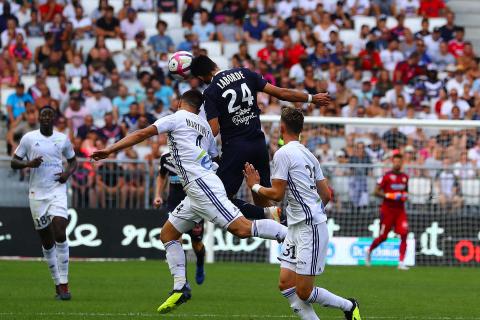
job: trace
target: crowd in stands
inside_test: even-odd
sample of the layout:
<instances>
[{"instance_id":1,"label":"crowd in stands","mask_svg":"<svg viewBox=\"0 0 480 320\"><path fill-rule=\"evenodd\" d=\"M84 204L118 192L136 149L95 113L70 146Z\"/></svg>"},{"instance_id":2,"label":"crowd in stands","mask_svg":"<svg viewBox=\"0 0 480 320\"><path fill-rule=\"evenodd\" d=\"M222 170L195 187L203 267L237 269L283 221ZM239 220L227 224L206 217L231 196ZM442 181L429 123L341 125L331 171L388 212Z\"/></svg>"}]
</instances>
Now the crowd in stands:
<instances>
[{"instance_id":1,"label":"crowd in stands","mask_svg":"<svg viewBox=\"0 0 480 320\"><path fill-rule=\"evenodd\" d=\"M178 95L191 88L203 89L204 85L196 79L177 83L167 73L168 54L178 50L191 51L194 55L210 53L201 45L207 42L238 43L238 49L228 62L230 67L247 67L260 73L272 84L313 93L328 91L333 99L330 105L320 107L305 103L296 104L306 115L373 118L377 117L423 119L480 119L480 71L472 43L465 39L465 30L442 0L242 0L188 1L179 9L175 0L125 0L115 7L107 0L100 0L97 7L87 11L87 0L0 0L0 86L15 89L6 99L5 118L8 128L8 153L12 154L21 137L27 132L38 128L37 113L42 106L49 105L59 110L55 128L69 136L79 157L87 157L95 150L117 141L130 132L147 126L159 118L175 112ZM408 165L455 165L456 170L437 170L433 177L439 181L442 201L460 205L457 179L473 177L480 167L480 145L477 130L436 130L410 126L377 128L354 126L308 126L302 137L304 143L324 163L367 163L386 162L393 153L402 152ZM109 194L123 193L116 201L119 206L142 205L145 179L137 174L139 164L132 163L122 166L112 163L95 169L86 162L73 179L73 187L89 200L108 207ZM161 136L114 156L121 160L157 160L166 149L166 138ZM142 12L173 13L181 16L182 40L170 36L168 22L159 19L153 34L139 17ZM263 114L278 114L285 103L260 93L257 100ZM272 153L278 148L278 127L265 124ZM416 17L422 20L420 30L412 30L407 22ZM362 15L376 20L374 25L360 24ZM121 47L114 50L107 43L113 39L119 40ZM443 25L430 28L430 22L444 17ZM353 174L339 167L334 174L340 176ZM32 41L41 37L45 40L32 50ZM83 46L89 38L95 44L86 50ZM429 176L430 171L420 170L414 174ZM354 33L354 39L345 39L348 30ZM248 48L262 44L257 53ZM353 175L369 175L367 170Z\"/></svg>"}]
</instances>

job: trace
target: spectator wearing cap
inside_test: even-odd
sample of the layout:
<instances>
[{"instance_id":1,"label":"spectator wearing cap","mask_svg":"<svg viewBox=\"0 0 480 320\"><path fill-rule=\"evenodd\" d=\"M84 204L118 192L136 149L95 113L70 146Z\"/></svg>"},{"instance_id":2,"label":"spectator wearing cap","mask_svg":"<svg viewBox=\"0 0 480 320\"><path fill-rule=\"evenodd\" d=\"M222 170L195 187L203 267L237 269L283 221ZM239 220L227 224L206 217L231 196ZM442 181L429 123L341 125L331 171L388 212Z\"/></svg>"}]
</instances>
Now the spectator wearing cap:
<instances>
[{"instance_id":1,"label":"spectator wearing cap","mask_svg":"<svg viewBox=\"0 0 480 320\"><path fill-rule=\"evenodd\" d=\"M158 34L150 37L148 41L148 45L152 47L155 53L159 53L174 52L174 45L173 41L171 37L165 34L166 28L167 30L168 25L165 21L159 20L156 25L157 30Z\"/></svg>"},{"instance_id":2,"label":"spectator wearing cap","mask_svg":"<svg viewBox=\"0 0 480 320\"><path fill-rule=\"evenodd\" d=\"M243 30L234 20L233 14L231 12L227 12L225 15L224 21L216 26L216 32L218 40L224 43L227 42L235 42L240 41L243 37ZM267 43L268 45L268 38Z\"/></svg>"},{"instance_id":3,"label":"spectator wearing cap","mask_svg":"<svg viewBox=\"0 0 480 320\"><path fill-rule=\"evenodd\" d=\"M398 48L398 42L396 39L392 39L389 43L387 49L381 51L380 54L380 58L383 65L385 69L391 73L393 73L393 72L395 68L398 63L404 60L404 56L400 50Z\"/></svg>"},{"instance_id":4,"label":"spectator wearing cap","mask_svg":"<svg viewBox=\"0 0 480 320\"><path fill-rule=\"evenodd\" d=\"M455 13L451 11L447 11L446 18L447 22L444 26L440 27L441 38L448 43L448 42L454 38L454 34L458 26L456 25L455 24Z\"/></svg>"},{"instance_id":5,"label":"spectator wearing cap","mask_svg":"<svg viewBox=\"0 0 480 320\"><path fill-rule=\"evenodd\" d=\"M193 26L192 31L198 36L198 40L201 42L211 41L214 40L215 36L215 27L213 23L209 22L209 14L207 10L203 9L202 9L200 13L200 20L195 22Z\"/></svg>"},{"instance_id":6,"label":"spectator wearing cap","mask_svg":"<svg viewBox=\"0 0 480 320\"><path fill-rule=\"evenodd\" d=\"M84 124L85 118L89 113L87 109L83 104L83 101L80 96L78 92L75 91L70 93L70 98L68 103L68 107L66 109L64 113L66 118L68 122L68 126L71 128L73 133L77 136L78 129Z\"/></svg>"},{"instance_id":7,"label":"spectator wearing cap","mask_svg":"<svg viewBox=\"0 0 480 320\"><path fill-rule=\"evenodd\" d=\"M120 25L120 29L122 33L124 39L129 40L134 40L136 35L140 32L145 32L145 27L142 21L139 20L137 16L136 10L130 7L127 11L127 15L125 19L121 20Z\"/></svg>"},{"instance_id":8,"label":"spectator wearing cap","mask_svg":"<svg viewBox=\"0 0 480 320\"><path fill-rule=\"evenodd\" d=\"M447 119L452 117L452 110L455 106L459 108L460 114L460 118L463 118L470 108L470 105L464 100L459 98L459 96L458 91L454 88L449 91L449 96L450 98L441 105L441 109L440 113L443 118L447 118Z\"/></svg>"},{"instance_id":9,"label":"spectator wearing cap","mask_svg":"<svg viewBox=\"0 0 480 320\"><path fill-rule=\"evenodd\" d=\"M264 22L259 19L258 9L252 7L249 11L249 18L245 20L243 27L243 31L245 32L244 36L246 41L250 42L254 42L264 40L266 35L265 31L269 26Z\"/></svg>"},{"instance_id":10,"label":"spectator wearing cap","mask_svg":"<svg viewBox=\"0 0 480 320\"><path fill-rule=\"evenodd\" d=\"M445 15L446 9L445 1L443 0L421 0L419 11L419 15L421 15L429 18L433 18L442 17Z\"/></svg>"},{"instance_id":11,"label":"spectator wearing cap","mask_svg":"<svg viewBox=\"0 0 480 320\"><path fill-rule=\"evenodd\" d=\"M394 73L394 80L401 80L404 84L408 84L412 80L418 76L425 74L425 70L419 64L420 58L418 52L413 52L408 58L408 59L397 64Z\"/></svg>"},{"instance_id":12,"label":"spectator wearing cap","mask_svg":"<svg viewBox=\"0 0 480 320\"><path fill-rule=\"evenodd\" d=\"M40 14L42 22L46 23L47 22L52 22L54 17L57 13L61 15L63 11L63 7L61 4L57 4L55 0L47 0L46 2L38 7Z\"/></svg>"},{"instance_id":13,"label":"spectator wearing cap","mask_svg":"<svg viewBox=\"0 0 480 320\"><path fill-rule=\"evenodd\" d=\"M400 0L398 1L397 2L397 10L402 13L405 14L406 17L410 17L417 16L418 11L420 6L419 0Z\"/></svg>"},{"instance_id":14,"label":"spectator wearing cap","mask_svg":"<svg viewBox=\"0 0 480 320\"><path fill-rule=\"evenodd\" d=\"M437 67L438 71L448 71L446 67L450 65L454 66L456 64L456 60L455 58L449 51L447 42L442 42L440 43L439 48L439 52L435 55L432 56L432 61Z\"/></svg>"},{"instance_id":15,"label":"spectator wearing cap","mask_svg":"<svg viewBox=\"0 0 480 320\"><path fill-rule=\"evenodd\" d=\"M440 29L437 27L435 27L432 33L424 37L423 39L425 43L427 50L427 52L432 59L435 56L439 53L440 49L441 38L440 35Z\"/></svg>"},{"instance_id":16,"label":"spectator wearing cap","mask_svg":"<svg viewBox=\"0 0 480 320\"><path fill-rule=\"evenodd\" d=\"M103 88L97 85L92 86L93 95L87 98L85 102L85 106L90 114L93 118L95 126L99 128L104 126L104 115L108 112L112 112L113 109L111 101L107 97L103 96Z\"/></svg>"},{"instance_id":17,"label":"spectator wearing cap","mask_svg":"<svg viewBox=\"0 0 480 320\"><path fill-rule=\"evenodd\" d=\"M120 36L121 31L120 26L120 22L114 15L114 10L113 6L108 6L104 12L101 18L96 21L95 26L96 35L101 36L107 38L116 38Z\"/></svg>"},{"instance_id":18,"label":"spectator wearing cap","mask_svg":"<svg viewBox=\"0 0 480 320\"><path fill-rule=\"evenodd\" d=\"M465 45L464 39L465 29L462 27L456 27L455 32L454 39L453 39L448 42L448 49L451 54L456 58L463 56L463 53Z\"/></svg>"}]
</instances>

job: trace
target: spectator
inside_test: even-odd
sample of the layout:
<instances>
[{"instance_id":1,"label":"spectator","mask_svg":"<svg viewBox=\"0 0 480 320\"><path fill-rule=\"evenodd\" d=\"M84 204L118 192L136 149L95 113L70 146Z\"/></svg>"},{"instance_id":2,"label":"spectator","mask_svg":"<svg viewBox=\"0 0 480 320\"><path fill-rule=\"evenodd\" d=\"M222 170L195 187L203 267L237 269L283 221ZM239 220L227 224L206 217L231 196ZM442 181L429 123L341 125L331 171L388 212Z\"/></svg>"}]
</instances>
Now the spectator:
<instances>
[{"instance_id":1,"label":"spectator","mask_svg":"<svg viewBox=\"0 0 480 320\"><path fill-rule=\"evenodd\" d=\"M10 9L16 4L13 2L8 1L3 4L3 13L0 12L0 35L7 27L7 23L9 19L14 19L17 25L18 25L18 19L15 15L11 13L14 11Z\"/></svg>"},{"instance_id":2,"label":"spectator","mask_svg":"<svg viewBox=\"0 0 480 320\"><path fill-rule=\"evenodd\" d=\"M39 129L38 117L38 113L36 112L34 108L28 108L27 111L21 114L10 128L6 136L6 140L10 150L12 151L16 150L21 138L27 133L31 131ZM30 102L26 102L27 106L31 103Z\"/></svg>"},{"instance_id":3,"label":"spectator","mask_svg":"<svg viewBox=\"0 0 480 320\"><path fill-rule=\"evenodd\" d=\"M324 42L328 42L329 40L330 35L331 31L339 32L337 31L339 31L337 26L332 22L331 17L329 13L325 12L322 16L322 18L321 23L316 26L313 30L314 33L317 40L318 41Z\"/></svg>"},{"instance_id":4,"label":"spectator","mask_svg":"<svg viewBox=\"0 0 480 320\"><path fill-rule=\"evenodd\" d=\"M9 50L10 56L17 64L17 65L21 66L21 70L25 73L29 71L29 66L32 58L32 54L28 48L21 33L16 34L16 39L15 43L10 45Z\"/></svg>"},{"instance_id":5,"label":"spectator","mask_svg":"<svg viewBox=\"0 0 480 320\"><path fill-rule=\"evenodd\" d=\"M85 77L88 75L88 71L86 66L83 62L82 60L82 56L80 54L76 54L73 58L73 64L67 66L66 69L66 75L67 79L72 80L70 79L78 77L80 78Z\"/></svg>"},{"instance_id":6,"label":"spectator","mask_svg":"<svg viewBox=\"0 0 480 320\"><path fill-rule=\"evenodd\" d=\"M84 124L84 120L87 115L89 115L88 111L85 107L79 93L74 91L70 93L71 98L69 100L68 106L65 111L65 116L68 122L68 127L71 128L74 135L77 135L79 128Z\"/></svg>"},{"instance_id":7,"label":"spectator","mask_svg":"<svg viewBox=\"0 0 480 320\"><path fill-rule=\"evenodd\" d=\"M268 25L259 19L258 9L252 7L249 12L249 19L245 21L244 26L243 24L243 29L245 33L245 41L251 42L260 41L264 39L266 35L264 32L268 27Z\"/></svg>"},{"instance_id":8,"label":"spectator","mask_svg":"<svg viewBox=\"0 0 480 320\"><path fill-rule=\"evenodd\" d=\"M394 73L394 80L401 80L405 84L407 84L416 77L425 73L424 69L419 65L419 55L416 51L409 56L407 60L400 62L396 67Z\"/></svg>"},{"instance_id":9,"label":"spectator","mask_svg":"<svg viewBox=\"0 0 480 320\"><path fill-rule=\"evenodd\" d=\"M137 130L138 129L138 121L140 117L140 113L139 106L137 103L133 103L129 106L129 110L128 113L124 114L122 118L121 124L121 128L124 135L128 135L127 134Z\"/></svg>"},{"instance_id":10,"label":"spectator","mask_svg":"<svg viewBox=\"0 0 480 320\"><path fill-rule=\"evenodd\" d=\"M104 119L104 115L108 112L112 112L113 108L111 102L107 97L103 96L103 89L97 85L92 88L93 94L91 97L87 98L85 102L85 106L87 109L90 115L92 115L94 121L94 125L98 128L105 126Z\"/></svg>"},{"instance_id":11,"label":"spectator","mask_svg":"<svg viewBox=\"0 0 480 320\"><path fill-rule=\"evenodd\" d=\"M471 160L468 159L467 152L463 151L462 151L460 155L460 157L459 161L454 164L454 175L459 179L472 179L476 177L475 165L473 164Z\"/></svg>"},{"instance_id":12,"label":"spectator","mask_svg":"<svg viewBox=\"0 0 480 320\"><path fill-rule=\"evenodd\" d=\"M350 196L354 206L359 207L365 206L369 203L368 182L367 177L369 173L369 169L361 168L356 167L352 169L349 185L350 192ZM370 157L366 154L365 149L365 145L362 143L357 143L354 148L353 155L349 159L349 164L370 164L371 162Z\"/></svg>"},{"instance_id":13,"label":"spectator","mask_svg":"<svg viewBox=\"0 0 480 320\"><path fill-rule=\"evenodd\" d=\"M111 100L112 100L117 96L119 95L120 85L121 87L120 80L120 76L117 70L115 70L117 69L113 70L110 76L110 84L104 90L104 95Z\"/></svg>"},{"instance_id":14,"label":"spectator","mask_svg":"<svg viewBox=\"0 0 480 320\"><path fill-rule=\"evenodd\" d=\"M42 22L44 23L48 22L52 22L56 14L60 14L61 15L63 11L63 7L54 0L47 0L44 4L39 6L39 10Z\"/></svg>"},{"instance_id":15,"label":"spectator","mask_svg":"<svg viewBox=\"0 0 480 320\"><path fill-rule=\"evenodd\" d=\"M451 92L451 90L455 89L459 96L463 96L464 94L464 86L468 84L468 80L464 78L464 70L460 66L456 68L453 78L449 79L446 83L445 87L448 92Z\"/></svg>"},{"instance_id":16,"label":"spectator","mask_svg":"<svg viewBox=\"0 0 480 320\"><path fill-rule=\"evenodd\" d=\"M370 0L347 0L346 3L347 11L351 12L353 16L354 15L362 15L369 16L370 14Z\"/></svg>"},{"instance_id":17,"label":"spectator","mask_svg":"<svg viewBox=\"0 0 480 320\"><path fill-rule=\"evenodd\" d=\"M114 116L112 112L107 112L104 116L104 121L105 125L101 128L97 130L97 131L99 138L105 140L107 145L110 145L120 140L124 136L122 132L122 128L117 124L114 121Z\"/></svg>"},{"instance_id":18,"label":"spectator","mask_svg":"<svg viewBox=\"0 0 480 320\"><path fill-rule=\"evenodd\" d=\"M130 109L130 105L136 101L135 97L130 95L129 94L128 89L125 85L121 85L119 89L118 96L114 98L112 102L113 104L113 113L115 121L122 119L124 115L128 113Z\"/></svg>"},{"instance_id":19,"label":"spectator","mask_svg":"<svg viewBox=\"0 0 480 320\"><path fill-rule=\"evenodd\" d=\"M374 42L370 41L366 43L366 45L365 49L360 52L358 56L360 61L360 66L363 71L375 71L379 69L383 68L382 61L379 52L375 50L375 46Z\"/></svg>"},{"instance_id":20,"label":"spectator","mask_svg":"<svg viewBox=\"0 0 480 320\"><path fill-rule=\"evenodd\" d=\"M145 28L143 22L140 21L137 16L136 10L132 8L128 8L127 13L127 15L125 19L121 20L120 25L120 29L122 33L124 39L129 40L134 40L135 36L140 32L145 32Z\"/></svg>"},{"instance_id":21,"label":"spectator","mask_svg":"<svg viewBox=\"0 0 480 320\"><path fill-rule=\"evenodd\" d=\"M460 117L463 118L470 108L470 105L464 100L459 98L458 91L455 89L451 89L449 93L450 99L444 102L441 107L441 116L445 117L446 118L450 118L452 115L452 110L454 106L458 106L460 113Z\"/></svg>"},{"instance_id":22,"label":"spectator","mask_svg":"<svg viewBox=\"0 0 480 320\"><path fill-rule=\"evenodd\" d=\"M123 208L133 208L143 208L145 196L144 174L144 170L143 165L134 162L130 162L125 164L125 168L123 172L123 175L125 182L121 190L120 207ZM133 161L138 160L138 155L135 150L131 149L125 149L126 159Z\"/></svg>"},{"instance_id":23,"label":"spectator","mask_svg":"<svg viewBox=\"0 0 480 320\"><path fill-rule=\"evenodd\" d=\"M81 138L83 142L83 140L87 139L88 134L91 132L95 132L95 138L97 137L96 132L98 128L94 125L94 121L92 116L89 114L85 116L83 125L79 126L77 130L77 137ZM88 156L91 154L89 153L86 155Z\"/></svg>"},{"instance_id":24,"label":"spectator","mask_svg":"<svg viewBox=\"0 0 480 320\"><path fill-rule=\"evenodd\" d=\"M382 63L386 70L392 73L398 63L404 60L404 55L398 49L398 42L396 39L392 39L389 43L388 48L380 52L380 58Z\"/></svg>"},{"instance_id":25,"label":"spectator","mask_svg":"<svg viewBox=\"0 0 480 320\"><path fill-rule=\"evenodd\" d=\"M35 10L31 10L30 13L30 21L26 23L23 27L28 37L42 37L44 33L43 32L43 26L39 21L38 16L38 12Z\"/></svg>"},{"instance_id":26,"label":"spectator","mask_svg":"<svg viewBox=\"0 0 480 320\"><path fill-rule=\"evenodd\" d=\"M16 20L10 17L7 21L6 28L0 35L1 45L7 48L11 46L13 44L15 44L17 38L17 34L22 34L25 40L26 36L26 32L21 28L19 28L18 29Z\"/></svg>"},{"instance_id":27,"label":"spectator","mask_svg":"<svg viewBox=\"0 0 480 320\"><path fill-rule=\"evenodd\" d=\"M394 149L398 149L406 144L407 138L403 133L399 132L398 128L396 127L392 127L392 128L388 130L383 134L382 139L385 143L387 146L387 148L392 150Z\"/></svg>"},{"instance_id":28,"label":"spectator","mask_svg":"<svg viewBox=\"0 0 480 320\"><path fill-rule=\"evenodd\" d=\"M198 44L198 39L196 35L192 31L187 29L184 34L185 40L185 41L180 42L177 48L178 51L192 51L193 47L193 46Z\"/></svg>"},{"instance_id":29,"label":"spectator","mask_svg":"<svg viewBox=\"0 0 480 320\"><path fill-rule=\"evenodd\" d=\"M458 26L454 24L455 20L455 15L452 11L448 11L446 15L446 19L447 21L446 25L445 25L440 28L441 38L447 43L454 38L454 34Z\"/></svg>"},{"instance_id":30,"label":"spectator","mask_svg":"<svg viewBox=\"0 0 480 320\"><path fill-rule=\"evenodd\" d=\"M417 15L420 5L419 0L399 0L401 1L397 1L397 7L398 11L408 17L412 17Z\"/></svg>"},{"instance_id":31,"label":"spectator","mask_svg":"<svg viewBox=\"0 0 480 320\"><path fill-rule=\"evenodd\" d=\"M225 21L222 23L216 26L216 31L218 40L222 42L235 42L240 41L243 37L243 31L241 27L237 25L235 21L232 13L228 12L225 15ZM267 42L268 45L268 39Z\"/></svg>"},{"instance_id":32,"label":"spectator","mask_svg":"<svg viewBox=\"0 0 480 320\"><path fill-rule=\"evenodd\" d=\"M413 39L413 36L410 30L406 27L405 26L405 14L403 13L399 13L396 18L397 18L397 26L393 28L390 32L391 32L391 37L393 38L397 38L402 43L405 39L406 33L408 29L409 32Z\"/></svg>"},{"instance_id":33,"label":"spectator","mask_svg":"<svg viewBox=\"0 0 480 320\"><path fill-rule=\"evenodd\" d=\"M205 10L201 10L200 15L200 19L198 23L194 23L192 31L197 34L199 41L202 42L210 41L214 40L215 34L215 26L210 22L209 21L209 15L208 11L204 9Z\"/></svg>"},{"instance_id":34,"label":"spectator","mask_svg":"<svg viewBox=\"0 0 480 320\"><path fill-rule=\"evenodd\" d=\"M150 37L148 41L148 45L150 45L156 53L160 53L173 52L174 50L174 43L170 36L164 34L168 26L168 25L165 21L159 20L156 25L157 30L158 34Z\"/></svg>"},{"instance_id":35,"label":"spectator","mask_svg":"<svg viewBox=\"0 0 480 320\"><path fill-rule=\"evenodd\" d=\"M132 3L132 7L136 10L142 12L144 12L153 11L154 7L153 6L153 0L133 0Z\"/></svg>"},{"instance_id":36,"label":"spectator","mask_svg":"<svg viewBox=\"0 0 480 320\"><path fill-rule=\"evenodd\" d=\"M289 68L298 63L300 59L301 56L305 55L305 53L306 53L304 48L301 44L297 43L293 44L289 35L285 35L283 38L284 43L284 47L285 67Z\"/></svg>"},{"instance_id":37,"label":"spectator","mask_svg":"<svg viewBox=\"0 0 480 320\"><path fill-rule=\"evenodd\" d=\"M33 104L34 102L33 98L27 93L25 93L25 88L23 83L17 83L15 87L15 93L12 93L7 99L6 107L7 106L8 121L10 125L14 123L16 119L17 119L26 111L25 104L28 102Z\"/></svg>"},{"instance_id":38,"label":"spectator","mask_svg":"<svg viewBox=\"0 0 480 320\"><path fill-rule=\"evenodd\" d=\"M171 100L174 94L174 92L171 86L167 85L168 84L163 85L158 81L154 80L152 83L152 87L154 88L155 92L155 98L158 100L162 101L163 104L165 108L170 108L171 102Z\"/></svg>"},{"instance_id":39,"label":"spectator","mask_svg":"<svg viewBox=\"0 0 480 320\"><path fill-rule=\"evenodd\" d=\"M480 165L480 139L478 139L475 145L476 146L474 146L468 150L468 159L473 161L476 165L478 168Z\"/></svg>"},{"instance_id":40,"label":"spectator","mask_svg":"<svg viewBox=\"0 0 480 320\"><path fill-rule=\"evenodd\" d=\"M427 52L428 54L432 59L439 54L440 50L440 45L442 41L441 38L440 34L440 30L437 26L433 29L433 33L430 34L424 37L423 38L425 44L427 48Z\"/></svg>"},{"instance_id":41,"label":"spectator","mask_svg":"<svg viewBox=\"0 0 480 320\"><path fill-rule=\"evenodd\" d=\"M464 37L465 31L463 27L456 27L455 32L454 39L453 39L448 42L448 49L451 54L456 58L463 56L464 47L465 47Z\"/></svg>"},{"instance_id":42,"label":"spectator","mask_svg":"<svg viewBox=\"0 0 480 320\"><path fill-rule=\"evenodd\" d=\"M444 16L446 11L446 7L444 1L445 0L421 0L419 12L420 15L425 16L429 18L435 18L439 17Z\"/></svg>"},{"instance_id":43,"label":"spectator","mask_svg":"<svg viewBox=\"0 0 480 320\"><path fill-rule=\"evenodd\" d=\"M454 174L451 165L450 159L446 158L442 161L443 169L439 171L436 177L435 186L438 189L439 195L438 201L443 208L449 207L453 207L453 209L459 208L462 204L462 199L460 195L459 184L457 178Z\"/></svg>"},{"instance_id":44,"label":"spectator","mask_svg":"<svg viewBox=\"0 0 480 320\"><path fill-rule=\"evenodd\" d=\"M119 37L121 32L120 27L120 22L114 15L114 9L112 6L108 6L105 11L101 18L98 19L95 24L95 29L97 36L108 38L115 38Z\"/></svg>"},{"instance_id":45,"label":"spectator","mask_svg":"<svg viewBox=\"0 0 480 320\"><path fill-rule=\"evenodd\" d=\"M124 209L121 205L120 198L120 193L125 183L123 175L123 169L114 162L110 162L115 159L115 154L112 154L108 159L110 161L102 163L99 167L97 171L96 180L96 188L99 204L101 208L119 208Z\"/></svg>"},{"instance_id":46,"label":"spectator","mask_svg":"<svg viewBox=\"0 0 480 320\"><path fill-rule=\"evenodd\" d=\"M91 18L84 16L84 12L82 7L79 4L75 9L75 17L71 18L70 21L72 24L75 34L75 38L78 39L87 38L91 37L92 31L93 31Z\"/></svg>"}]
</instances>

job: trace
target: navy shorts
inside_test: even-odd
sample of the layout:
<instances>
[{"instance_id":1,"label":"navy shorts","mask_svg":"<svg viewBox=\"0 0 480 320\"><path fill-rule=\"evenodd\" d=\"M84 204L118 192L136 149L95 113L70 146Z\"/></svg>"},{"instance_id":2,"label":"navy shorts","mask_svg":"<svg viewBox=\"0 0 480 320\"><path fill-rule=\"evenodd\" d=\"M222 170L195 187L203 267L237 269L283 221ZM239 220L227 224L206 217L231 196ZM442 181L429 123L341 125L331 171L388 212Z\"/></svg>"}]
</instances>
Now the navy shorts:
<instances>
[{"instance_id":1,"label":"navy shorts","mask_svg":"<svg viewBox=\"0 0 480 320\"><path fill-rule=\"evenodd\" d=\"M244 179L243 171L245 163L249 162L258 170L260 177L262 186L271 187L270 176L270 161L267 147L264 135L262 134L253 138L248 140L244 138L232 139L226 142L222 146L222 155L217 173L225 187L227 196L231 198L235 196L241 186Z\"/></svg>"}]
</instances>

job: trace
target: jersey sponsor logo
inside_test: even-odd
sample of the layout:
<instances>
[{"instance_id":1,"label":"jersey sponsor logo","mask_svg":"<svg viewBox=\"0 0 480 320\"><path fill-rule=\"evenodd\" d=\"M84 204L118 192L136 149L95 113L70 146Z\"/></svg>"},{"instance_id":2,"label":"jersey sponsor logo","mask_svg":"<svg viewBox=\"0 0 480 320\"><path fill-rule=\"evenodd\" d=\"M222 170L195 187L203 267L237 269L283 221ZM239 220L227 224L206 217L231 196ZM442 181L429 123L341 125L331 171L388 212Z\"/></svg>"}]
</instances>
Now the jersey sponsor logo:
<instances>
[{"instance_id":1,"label":"jersey sponsor logo","mask_svg":"<svg viewBox=\"0 0 480 320\"><path fill-rule=\"evenodd\" d=\"M232 118L232 122L236 125L238 126L242 124L249 125L250 121L251 120L256 118L259 117L248 109L240 109Z\"/></svg>"},{"instance_id":2,"label":"jersey sponsor logo","mask_svg":"<svg viewBox=\"0 0 480 320\"><path fill-rule=\"evenodd\" d=\"M405 190L406 186L405 184L401 183L392 183L390 186L392 190Z\"/></svg>"}]
</instances>

